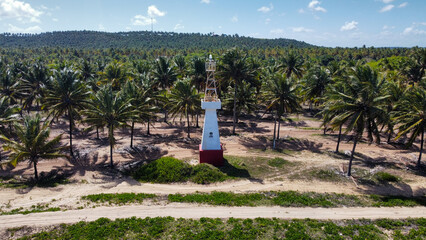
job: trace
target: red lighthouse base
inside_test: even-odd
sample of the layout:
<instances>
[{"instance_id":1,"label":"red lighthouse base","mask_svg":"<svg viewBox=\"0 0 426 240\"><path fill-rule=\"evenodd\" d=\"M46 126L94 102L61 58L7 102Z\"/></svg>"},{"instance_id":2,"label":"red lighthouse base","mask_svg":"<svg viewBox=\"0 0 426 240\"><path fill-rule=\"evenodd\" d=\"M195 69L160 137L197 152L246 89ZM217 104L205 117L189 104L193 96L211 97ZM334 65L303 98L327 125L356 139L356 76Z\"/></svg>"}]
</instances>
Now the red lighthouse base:
<instances>
[{"instance_id":1,"label":"red lighthouse base","mask_svg":"<svg viewBox=\"0 0 426 240\"><path fill-rule=\"evenodd\" d=\"M200 163L206 163L211 164L217 167L223 166L224 164L223 151L222 144L220 150L202 150L201 145L200 143L199 147L200 159Z\"/></svg>"}]
</instances>

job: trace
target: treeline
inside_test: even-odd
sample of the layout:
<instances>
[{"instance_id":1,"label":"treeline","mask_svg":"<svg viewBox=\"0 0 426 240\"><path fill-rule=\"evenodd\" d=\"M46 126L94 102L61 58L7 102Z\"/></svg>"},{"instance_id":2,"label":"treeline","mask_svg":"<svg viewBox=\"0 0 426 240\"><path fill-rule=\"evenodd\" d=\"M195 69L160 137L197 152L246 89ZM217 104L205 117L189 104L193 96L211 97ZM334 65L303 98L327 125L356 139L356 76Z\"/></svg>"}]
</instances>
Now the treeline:
<instances>
[{"instance_id":1,"label":"treeline","mask_svg":"<svg viewBox=\"0 0 426 240\"><path fill-rule=\"evenodd\" d=\"M202 50L217 49L223 49L238 46L243 46L249 48L263 48L286 47L292 46L296 48L313 47L310 44L300 41L289 39L260 39L235 35L219 35L211 34L189 33L159 32L142 31L136 32L124 32L112 33L92 31L64 31L62 32L52 32L36 34L15 34L5 33L0 35L0 46L7 47L32 48L47 47L76 48L82 49L129 48L156 49L160 48L175 49L189 49L194 48Z\"/></svg>"},{"instance_id":2,"label":"treeline","mask_svg":"<svg viewBox=\"0 0 426 240\"><path fill-rule=\"evenodd\" d=\"M200 104L206 79L205 61L209 52L195 52L185 55L180 51L174 56L168 54L164 56L141 58L130 58L135 53L128 49L88 50L48 49L44 53L42 49L22 50L2 50L3 56L0 60L0 125L3 136L4 150L11 151L8 161L15 165L20 161L29 160L36 166L38 159L62 156L59 152L63 148L55 148L61 136L50 140L48 126L64 116L68 122L69 156L74 157L72 138L77 122L83 122L87 132L107 128L110 145L110 163L113 167L114 134L117 128L129 127L132 148L135 123L147 124L147 135L154 121L169 121L171 117L180 117L186 122L188 139L193 126L198 126L198 118L202 112ZM268 49L277 55L264 58L265 49L230 49L216 52L218 89L223 108L222 114L233 116L233 134L238 134L237 124L241 115L250 114L256 111L269 112L274 124L272 149L280 138L279 134L280 124L288 114L306 111L301 105L308 103L311 109L316 109L323 120L324 134L330 129L340 131L336 149L338 153L340 134L350 134L354 143L351 162L358 142L362 140L379 143L384 136L390 144L403 138L405 144L412 145L419 136L421 149L417 163L420 167L426 121L426 49L419 48L407 49L361 49L343 50L319 48L295 49ZM363 53L366 57L336 60L339 56L333 55L334 51L344 54ZM390 56L373 60L373 54Z\"/></svg>"}]
</instances>

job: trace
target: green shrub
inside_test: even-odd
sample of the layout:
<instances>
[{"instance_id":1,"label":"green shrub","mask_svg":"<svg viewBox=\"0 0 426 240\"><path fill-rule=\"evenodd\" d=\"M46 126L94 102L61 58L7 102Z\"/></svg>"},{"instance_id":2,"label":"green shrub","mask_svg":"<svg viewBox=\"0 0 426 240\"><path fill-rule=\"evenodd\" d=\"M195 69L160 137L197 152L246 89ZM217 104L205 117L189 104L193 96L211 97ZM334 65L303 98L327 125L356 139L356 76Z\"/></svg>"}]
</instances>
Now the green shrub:
<instances>
[{"instance_id":1,"label":"green shrub","mask_svg":"<svg viewBox=\"0 0 426 240\"><path fill-rule=\"evenodd\" d=\"M396 176L386 172L378 172L373 176L380 182L399 182L400 180L400 178Z\"/></svg>"},{"instance_id":2,"label":"green shrub","mask_svg":"<svg viewBox=\"0 0 426 240\"><path fill-rule=\"evenodd\" d=\"M147 164L142 166L132 174L135 179L142 181L160 183L181 182L186 181L191 177L192 168L190 165L179 160L171 157L163 157L159 159Z\"/></svg>"},{"instance_id":3,"label":"green shrub","mask_svg":"<svg viewBox=\"0 0 426 240\"><path fill-rule=\"evenodd\" d=\"M132 173L133 178L140 181L146 182L165 183L178 182L191 181L195 183L202 184L206 184L216 182L221 182L227 179L227 175L223 173L218 169L208 164L200 164L193 167L192 166L177 159L170 157L164 157L142 166L138 169Z\"/></svg>"},{"instance_id":4,"label":"green shrub","mask_svg":"<svg viewBox=\"0 0 426 240\"><path fill-rule=\"evenodd\" d=\"M151 198L155 198L157 196L154 194L149 194L141 193L137 194L133 193L126 193L106 194L103 193L99 194L95 194L84 196L81 198L84 200L88 200L94 202L108 203L119 204L124 204L132 202L136 202L141 203L145 199Z\"/></svg>"},{"instance_id":5,"label":"green shrub","mask_svg":"<svg viewBox=\"0 0 426 240\"><path fill-rule=\"evenodd\" d=\"M227 176L219 170L216 168L208 164L199 164L193 167L192 175L191 180L192 182L200 184L205 184L217 182L222 182L226 180Z\"/></svg>"}]
</instances>

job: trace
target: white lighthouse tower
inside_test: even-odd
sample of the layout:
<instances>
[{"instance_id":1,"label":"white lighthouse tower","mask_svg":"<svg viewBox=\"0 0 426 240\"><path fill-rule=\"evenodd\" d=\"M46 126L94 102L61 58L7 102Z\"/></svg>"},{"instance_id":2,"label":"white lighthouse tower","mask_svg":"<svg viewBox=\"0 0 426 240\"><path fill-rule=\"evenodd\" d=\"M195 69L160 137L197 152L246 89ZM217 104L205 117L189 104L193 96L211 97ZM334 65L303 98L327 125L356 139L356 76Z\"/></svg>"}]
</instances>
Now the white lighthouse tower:
<instances>
[{"instance_id":1,"label":"white lighthouse tower","mask_svg":"<svg viewBox=\"0 0 426 240\"><path fill-rule=\"evenodd\" d=\"M212 59L212 55L209 55L209 59L206 63L206 68L207 76L205 94L204 99L201 100L201 105L202 109L205 109L205 114L203 130L202 141L199 147L200 155L200 163L207 163L211 164L215 166L223 166L223 149L220 140L218 125L217 115L216 110L221 108L221 102L217 95L216 85L216 81L214 75L216 68L216 62Z\"/></svg>"}]
</instances>

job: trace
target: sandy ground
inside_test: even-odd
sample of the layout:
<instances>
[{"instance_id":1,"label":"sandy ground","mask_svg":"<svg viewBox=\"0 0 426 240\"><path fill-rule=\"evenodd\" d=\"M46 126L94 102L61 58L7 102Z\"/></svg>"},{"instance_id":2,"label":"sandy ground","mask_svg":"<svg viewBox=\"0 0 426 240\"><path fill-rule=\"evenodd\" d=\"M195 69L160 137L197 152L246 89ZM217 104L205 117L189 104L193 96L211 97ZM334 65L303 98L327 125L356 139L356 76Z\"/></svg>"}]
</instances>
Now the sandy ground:
<instances>
[{"instance_id":1,"label":"sandy ground","mask_svg":"<svg viewBox=\"0 0 426 240\"><path fill-rule=\"evenodd\" d=\"M362 143L358 144L356 152L362 154L364 160L354 161L354 166L361 166L367 168L383 168L403 178L403 183L374 187L358 186L351 182L341 183L287 179L286 177L258 181L242 180L202 186L190 183L178 184L154 184L140 183L132 179L107 171L109 147L105 132L101 132L98 140L95 133L76 132L74 140L74 148L78 150L82 157L78 160L71 161L64 159L49 161L41 161L38 165L39 172L49 172L56 169L67 172L74 183L51 188L10 189L0 188L0 207L4 210L22 207L27 208L35 204L48 203L50 207L59 206L74 209L81 196L99 193L134 192L164 194L220 191L247 192L278 190L282 191L291 190L299 191L330 192L353 194L388 194L414 196L426 196L426 183L424 173L415 172L411 170L418 156L417 145L408 151L397 145L383 144L378 145ZM7 227L13 223L23 225L38 222L42 224L78 221L82 219L93 220L99 217L161 216L190 217L247 217L324 218L328 219L389 217L397 218L426 216L425 208L352 208L338 209L244 208L225 208L199 206L180 204L181 205L156 206L100 207L95 209L71 210L63 212L44 213L25 215L0 216L0 226ZM146 126L137 124L134 141L134 145L148 146L147 151L134 155L128 154L124 149L130 145L129 130L117 130L117 145L114 152L114 161L117 167L132 161L156 159L161 156L168 155L194 163L198 161L198 146L201 136L201 128L192 128L191 139L187 139L184 124L177 121L169 124L157 122L151 129L151 135L146 135ZM296 154L283 154L286 160L302 162L303 169L297 171L312 167L324 167L345 168L347 160L333 158L324 153L334 150L336 146L336 132L323 137L320 128L321 122L313 118L296 115L297 121L282 124L280 134L282 138L293 139L290 144L284 141L279 143L280 148L290 150ZM278 156L262 149L270 149L273 125L270 120L242 119L237 129L238 136L231 135L232 120L221 117L219 120L221 139L226 155L246 156L255 155L273 157ZM32 176L33 168L27 164L23 163L11 171L0 171L0 175ZM67 143L67 122L59 122L52 129L52 135L65 133L63 142ZM344 152L352 150L352 144L346 136L341 143L340 149Z\"/></svg>"},{"instance_id":2,"label":"sandy ground","mask_svg":"<svg viewBox=\"0 0 426 240\"><path fill-rule=\"evenodd\" d=\"M32 227L55 225L62 223L73 223L81 221L93 221L99 218L104 217L111 219L122 218L126 218L134 216L142 218L149 217L161 217L170 216L176 218L187 218L198 219L203 217L216 218L255 218L259 217L264 218L303 219L307 218L316 219L329 219L333 220L348 219L358 219L363 218L372 219L387 218L398 219L410 217L417 218L426 216L426 208L421 207L411 208L294 208L272 207L223 207L201 206L186 204L170 204L165 206L152 206L142 205L113 207L102 207L91 209L87 209L59 212L49 212L25 215L18 215L0 216L0 231L8 228L26 225Z\"/></svg>"}]
</instances>

